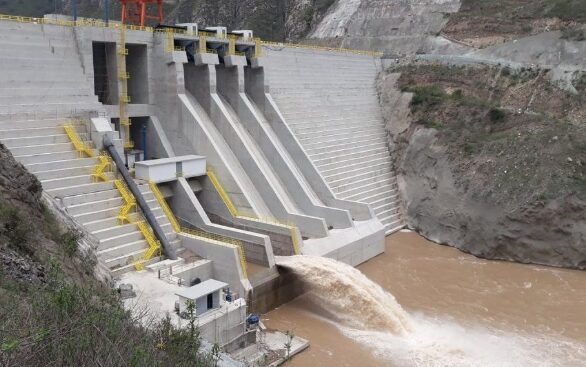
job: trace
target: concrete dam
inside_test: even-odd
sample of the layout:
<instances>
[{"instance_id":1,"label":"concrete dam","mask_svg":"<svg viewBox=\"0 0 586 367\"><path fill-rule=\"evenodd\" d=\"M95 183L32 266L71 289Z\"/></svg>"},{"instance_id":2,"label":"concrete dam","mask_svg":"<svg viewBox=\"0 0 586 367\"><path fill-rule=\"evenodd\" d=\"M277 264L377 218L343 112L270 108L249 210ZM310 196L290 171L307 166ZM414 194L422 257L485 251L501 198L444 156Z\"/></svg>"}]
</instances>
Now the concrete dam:
<instances>
[{"instance_id":1,"label":"concrete dam","mask_svg":"<svg viewBox=\"0 0 586 367\"><path fill-rule=\"evenodd\" d=\"M202 337L229 350L247 340L247 314L265 312L299 294L297 281L277 269L276 257L296 255L322 256L356 266L384 252L386 235L402 229L400 202L374 80L381 69L380 54L264 42L247 31L229 33L221 26L198 31L196 23L156 29L82 19L75 22L66 17L49 15L44 18L0 17L0 80L0 140L18 161L41 182L46 200L65 225L82 233L84 249L98 256L97 274L141 295L157 314L181 313L188 301L196 303Z\"/></svg>"}]
</instances>

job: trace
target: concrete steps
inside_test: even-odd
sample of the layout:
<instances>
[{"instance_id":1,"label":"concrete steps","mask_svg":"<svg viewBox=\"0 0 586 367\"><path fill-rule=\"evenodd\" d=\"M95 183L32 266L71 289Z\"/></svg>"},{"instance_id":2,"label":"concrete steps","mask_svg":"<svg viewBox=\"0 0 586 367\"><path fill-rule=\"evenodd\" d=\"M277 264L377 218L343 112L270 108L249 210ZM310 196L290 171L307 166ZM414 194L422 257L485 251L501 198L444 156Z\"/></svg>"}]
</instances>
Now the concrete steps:
<instances>
[{"instance_id":1,"label":"concrete steps","mask_svg":"<svg viewBox=\"0 0 586 367\"><path fill-rule=\"evenodd\" d=\"M24 148L36 146L58 145L65 144L71 144L69 137L65 134L56 134L58 135L35 136L22 137L14 138L2 139L2 143L8 148L15 148L24 147ZM80 134L80 138L87 141L87 137ZM14 155L15 154L13 149L12 151Z\"/></svg>"},{"instance_id":2,"label":"concrete steps","mask_svg":"<svg viewBox=\"0 0 586 367\"><path fill-rule=\"evenodd\" d=\"M48 162L36 163L30 163L25 165L28 171L35 174L41 172L46 175L49 172L68 169L73 169L83 167L95 167L98 162L98 158L79 158L76 156L75 158L71 159L60 160Z\"/></svg>"},{"instance_id":3,"label":"concrete steps","mask_svg":"<svg viewBox=\"0 0 586 367\"><path fill-rule=\"evenodd\" d=\"M41 136L57 135L64 134L64 128L61 126L37 127L33 128L19 127L15 125L18 123L10 124L5 122L2 128L7 126L7 129L0 129L0 142L6 139L23 138L28 138L32 137ZM63 124L67 121L61 120Z\"/></svg>"},{"instance_id":4,"label":"concrete steps","mask_svg":"<svg viewBox=\"0 0 586 367\"><path fill-rule=\"evenodd\" d=\"M70 151L74 149L73 145L70 141L65 143L59 143L39 145L28 145L16 147L11 147L11 151L14 156L32 155L36 154L49 153L55 153L59 152Z\"/></svg>"},{"instance_id":5,"label":"concrete steps","mask_svg":"<svg viewBox=\"0 0 586 367\"><path fill-rule=\"evenodd\" d=\"M381 157L376 157L370 160L358 161L354 163L350 163L343 167L335 167L330 169L326 169L322 170L322 173L327 182L335 181L364 172L370 172L378 169L384 167L391 167L391 162L390 158L386 156Z\"/></svg>"},{"instance_id":6,"label":"concrete steps","mask_svg":"<svg viewBox=\"0 0 586 367\"><path fill-rule=\"evenodd\" d=\"M109 182L94 182L91 175L98 163L98 159L83 157L77 152L64 130L63 125L73 118L81 116L88 117L105 110L99 102L83 69L76 49L73 30L69 28L11 22L0 22L0 70L0 124L0 141L10 149L15 158L40 180L45 192L57 199L67 213L83 226L99 242L98 257L117 274L134 269L132 263L142 258L148 245L136 224L118 224L118 216L124 201L113 183L114 173L108 173ZM164 213L148 187L143 183L139 187L161 226L176 248L181 246ZM87 144L90 139L85 128L81 127L76 129L81 140ZM142 220L137 212L129 215L133 221ZM159 257L154 257L149 263L160 261Z\"/></svg>"},{"instance_id":7,"label":"concrete steps","mask_svg":"<svg viewBox=\"0 0 586 367\"><path fill-rule=\"evenodd\" d=\"M20 105L43 104L65 104L94 103L98 103L98 97L91 95L73 95L55 94L51 93L52 94L40 93L38 95L18 96L0 96L0 107L10 105Z\"/></svg>"},{"instance_id":8,"label":"concrete steps","mask_svg":"<svg viewBox=\"0 0 586 367\"><path fill-rule=\"evenodd\" d=\"M350 147L317 154L309 155L316 165L319 166L337 161L344 160L362 158L367 158L373 155L380 153L388 152L386 146L381 146L378 144L374 144L370 145L355 147Z\"/></svg>"},{"instance_id":9,"label":"concrete steps","mask_svg":"<svg viewBox=\"0 0 586 367\"><path fill-rule=\"evenodd\" d=\"M286 121L308 155L329 186L338 198L368 203L389 231L400 223L399 204L391 158L387 144L387 136L375 84L379 69L375 60L368 56L286 49L279 52L267 52L267 70L271 93Z\"/></svg>"},{"instance_id":10,"label":"concrete steps","mask_svg":"<svg viewBox=\"0 0 586 367\"><path fill-rule=\"evenodd\" d=\"M344 140L338 142L322 143L322 145L318 147L313 147L309 148L305 147L307 153L311 155L329 153L335 151L344 150L341 148L351 146L356 147L377 145L386 143L386 136L369 136L367 137L359 138L355 140L346 141Z\"/></svg>"},{"instance_id":11,"label":"concrete steps","mask_svg":"<svg viewBox=\"0 0 586 367\"><path fill-rule=\"evenodd\" d=\"M20 104L0 105L0 118L4 115L9 115L22 113L26 114L35 111L36 116L49 115L52 113L59 113L70 114L74 111L99 111L103 107L97 102L91 102L79 101L74 103L47 103L39 106L33 103L25 104Z\"/></svg>"},{"instance_id":12,"label":"concrete steps","mask_svg":"<svg viewBox=\"0 0 586 367\"><path fill-rule=\"evenodd\" d=\"M384 174L393 174L391 167L390 162L385 162L378 165L365 168L360 168L352 171L348 171L345 175L337 175L335 179L325 179L332 188L337 188L358 181L360 181L371 178L378 177Z\"/></svg>"}]
</instances>

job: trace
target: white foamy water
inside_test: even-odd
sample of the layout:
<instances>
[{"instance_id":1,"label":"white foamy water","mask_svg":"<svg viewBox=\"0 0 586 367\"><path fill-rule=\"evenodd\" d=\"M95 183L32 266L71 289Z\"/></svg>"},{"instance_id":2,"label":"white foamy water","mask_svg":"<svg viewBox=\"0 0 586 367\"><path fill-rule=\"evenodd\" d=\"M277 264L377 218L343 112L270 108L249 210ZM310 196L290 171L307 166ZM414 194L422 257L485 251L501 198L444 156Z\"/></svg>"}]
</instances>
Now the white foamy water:
<instances>
[{"instance_id":1,"label":"white foamy water","mask_svg":"<svg viewBox=\"0 0 586 367\"><path fill-rule=\"evenodd\" d=\"M400 335L405 333L411 329L409 316L398 303L394 297L380 286L369 279L357 269L343 263L328 258L309 256L292 256L280 260L279 265L290 269L302 278L304 282L311 287L311 293L318 304L344 325L359 329L389 331Z\"/></svg>"},{"instance_id":2,"label":"white foamy water","mask_svg":"<svg viewBox=\"0 0 586 367\"><path fill-rule=\"evenodd\" d=\"M392 362L393 366L410 367L586 367L586 349L584 345L559 337L548 335L530 335L471 325L463 325L441 318L433 318L420 314L409 315L398 303L393 296L358 270L337 261L320 257L296 256L279 260L279 265L290 269L301 277L311 289L310 296L330 317L326 320L339 328L344 335L372 349L376 356Z\"/></svg>"}]
</instances>

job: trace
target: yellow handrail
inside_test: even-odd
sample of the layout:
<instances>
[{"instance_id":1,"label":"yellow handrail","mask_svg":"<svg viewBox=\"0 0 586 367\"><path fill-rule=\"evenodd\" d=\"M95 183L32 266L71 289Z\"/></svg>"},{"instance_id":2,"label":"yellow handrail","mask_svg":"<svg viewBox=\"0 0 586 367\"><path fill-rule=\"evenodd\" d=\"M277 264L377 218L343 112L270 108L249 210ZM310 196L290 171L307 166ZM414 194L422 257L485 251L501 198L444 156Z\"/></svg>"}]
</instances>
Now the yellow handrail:
<instances>
[{"instance_id":1,"label":"yellow handrail","mask_svg":"<svg viewBox=\"0 0 586 367\"><path fill-rule=\"evenodd\" d=\"M135 270L144 270L144 264L155 256L160 256L161 250L161 244L155 237L151 229L143 219L135 223L146 241L149 247L145 252L140 260L134 262ZM130 213L131 209L136 209L136 199L121 180L115 180L114 183L125 203L120 210L118 217L121 224L126 222L133 223Z\"/></svg>"},{"instance_id":2,"label":"yellow handrail","mask_svg":"<svg viewBox=\"0 0 586 367\"><path fill-rule=\"evenodd\" d=\"M262 40L259 38L255 38L255 58L258 58L262 56Z\"/></svg>"},{"instance_id":3,"label":"yellow handrail","mask_svg":"<svg viewBox=\"0 0 586 367\"><path fill-rule=\"evenodd\" d=\"M100 181L108 182L109 180L108 175L107 177L106 172L110 172L113 164L109 157L106 153L102 153L98 156L99 162L95 167L92 174L92 178L96 181Z\"/></svg>"},{"instance_id":4,"label":"yellow handrail","mask_svg":"<svg viewBox=\"0 0 586 367\"><path fill-rule=\"evenodd\" d=\"M149 186L154 195L173 228L175 232L180 232L181 230L180 226L174 214L170 208L167 202L163 196L156 183L152 181L149 181Z\"/></svg>"},{"instance_id":5,"label":"yellow handrail","mask_svg":"<svg viewBox=\"0 0 586 367\"><path fill-rule=\"evenodd\" d=\"M120 180L115 180L114 183L116 187L121 195L125 203L120 210L118 215L118 219L121 224L126 222L131 223L130 214L131 210L136 209L136 200L129 190L127 188L125 184Z\"/></svg>"},{"instance_id":6,"label":"yellow handrail","mask_svg":"<svg viewBox=\"0 0 586 367\"><path fill-rule=\"evenodd\" d=\"M89 144L83 142L77 133L73 124L64 124L64 129L70 140L74 146L75 149L78 153L81 158L84 154L90 157L94 157L95 155L94 151Z\"/></svg>"},{"instance_id":7,"label":"yellow handrail","mask_svg":"<svg viewBox=\"0 0 586 367\"><path fill-rule=\"evenodd\" d=\"M159 241L155 237L152 231L148 225L144 221L140 221L136 223L140 231L147 242L149 247L144 254L141 260L134 263L135 269L141 271L139 270L144 270L145 265L144 264L155 256L160 256L161 250L161 246Z\"/></svg>"},{"instance_id":8,"label":"yellow handrail","mask_svg":"<svg viewBox=\"0 0 586 367\"><path fill-rule=\"evenodd\" d=\"M120 34L118 55L116 67L120 82L119 83L120 87L119 96L119 110L120 128L122 135L124 149L131 149L135 146L130 137L130 128L131 122L128 116L128 105L131 101L128 92L128 79L131 77L126 68L126 57L128 54L128 49L126 46L126 28L122 26L119 30Z\"/></svg>"},{"instance_id":9,"label":"yellow handrail","mask_svg":"<svg viewBox=\"0 0 586 367\"><path fill-rule=\"evenodd\" d=\"M175 232L185 234L206 240L215 244L225 245L227 244L235 246L238 248L240 262L243 270L243 277L247 278L246 260L243 248L243 242L228 237L193 229L181 227L180 226L176 218L155 182L149 180L149 186L159 204L163 210Z\"/></svg>"},{"instance_id":10,"label":"yellow handrail","mask_svg":"<svg viewBox=\"0 0 586 367\"><path fill-rule=\"evenodd\" d=\"M14 21L22 23L41 24L55 25L73 27L97 27L115 29L123 31L129 30L136 31L142 31L152 33L162 32L180 34L192 36L198 36L191 32L180 29L155 29L151 27L143 27L131 25L124 25L119 23L113 22L106 23L102 21L94 19L82 19L77 21L73 21L44 18L37 18L6 15L0 14L0 20ZM381 57L383 53L374 51L358 50L343 48L326 47L322 46L302 44L273 42L267 41L262 41L262 43L271 46L298 48L312 49L335 52L366 55L376 57ZM199 31L198 33L199 37L225 38L213 32ZM256 57L261 57L261 52L257 51ZM127 49L123 48L121 51L128 53ZM259 50L262 48L257 45L256 49ZM242 36L240 40L247 41ZM205 53L205 50L200 50L200 53ZM167 46L167 49L171 51L173 50Z\"/></svg>"},{"instance_id":11,"label":"yellow handrail","mask_svg":"<svg viewBox=\"0 0 586 367\"><path fill-rule=\"evenodd\" d=\"M207 175L224 203L232 216L235 217L239 216L238 211L217 178L214 171L210 168L207 168Z\"/></svg>"},{"instance_id":12,"label":"yellow handrail","mask_svg":"<svg viewBox=\"0 0 586 367\"><path fill-rule=\"evenodd\" d=\"M209 178L220 197L230 213L232 217L250 220L273 225L284 227L289 229L293 246L294 254L296 255L300 255L301 243L297 234L297 228L295 224L282 222L275 219L265 218L260 218L254 215L246 213L242 213L238 211L230 198L218 179L212 168L208 167L207 171L207 175Z\"/></svg>"},{"instance_id":13,"label":"yellow handrail","mask_svg":"<svg viewBox=\"0 0 586 367\"><path fill-rule=\"evenodd\" d=\"M181 228L182 234L205 240L212 243L219 245L231 247L235 247L239 254L239 258L243 274L242 275L244 279L248 279L247 269L247 265L243 247L242 241L237 240L227 237L199 230L187 228Z\"/></svg>"}]
</instances>

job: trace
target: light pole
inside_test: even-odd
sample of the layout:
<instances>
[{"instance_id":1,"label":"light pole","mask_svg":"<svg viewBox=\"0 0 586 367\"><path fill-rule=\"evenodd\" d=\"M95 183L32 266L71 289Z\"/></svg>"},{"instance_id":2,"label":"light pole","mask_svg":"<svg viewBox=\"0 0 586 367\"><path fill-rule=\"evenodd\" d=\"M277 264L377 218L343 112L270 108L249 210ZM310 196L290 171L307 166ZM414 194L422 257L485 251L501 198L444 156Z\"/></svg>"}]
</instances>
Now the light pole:
<instances>
[{"instance_id":1,"label":"light pole","mask_svg":"<svg viewBox=\"0 0 586 367\"><path fill-rule=\"evenodd\" d=\"M75 23L77 20L77 0L72 0L72 5L73 19Z\"/></svg>"},{"instance_id":2,"label":"light pole","mask_svg":"<svg viewBox=\"0 0 586 367\"><path fill-rule=\"evenodd\" d=\"M109 22L109 0L104 0L104 21L107 26Z\"/></svg>"}]
</instances>

